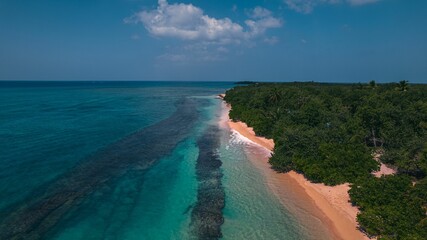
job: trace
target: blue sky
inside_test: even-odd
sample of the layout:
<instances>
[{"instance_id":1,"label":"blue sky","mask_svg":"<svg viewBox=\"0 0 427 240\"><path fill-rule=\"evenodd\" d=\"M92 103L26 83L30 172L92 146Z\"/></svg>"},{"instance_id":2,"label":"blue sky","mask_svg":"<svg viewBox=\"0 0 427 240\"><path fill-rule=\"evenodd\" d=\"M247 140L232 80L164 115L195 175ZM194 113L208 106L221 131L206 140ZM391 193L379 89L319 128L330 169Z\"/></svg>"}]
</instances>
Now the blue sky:
<instances>
[{"instance_id":1,"label":"blue sky","mask_svg":"<svg viewBox=\"0 0 427 240\"><path fill-rule=\"evenodd\" d=\"M406 79L412 82L427 82L427 0L413 0L242 0L177 0L60 0L1 0L0 5L0 80L163 80L238 81L243 80L268 81L366 82L373 79L379 82L393 82Z\"/></svg>"}]
</instances>

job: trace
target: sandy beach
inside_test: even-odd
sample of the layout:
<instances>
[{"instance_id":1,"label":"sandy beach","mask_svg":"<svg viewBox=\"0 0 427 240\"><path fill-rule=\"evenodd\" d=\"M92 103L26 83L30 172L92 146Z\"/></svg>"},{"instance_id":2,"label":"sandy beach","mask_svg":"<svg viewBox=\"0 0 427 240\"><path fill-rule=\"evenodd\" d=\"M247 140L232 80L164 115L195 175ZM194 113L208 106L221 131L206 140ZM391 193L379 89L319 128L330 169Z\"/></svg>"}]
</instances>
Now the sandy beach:
<instances>
[{"instance_id":1,"label":"sandy beach","mask_svg":"<svg viewBox=\"0 0 427 240\"><path fill-rule=\"evenodd\" d=\"M286 173L278 173L272 170L268 160L274 148L274 140L256 136L255 131L242 122L233 122L228 119L228 113L231 107L224 103L225 110L228 127L234 132L253 142L254 145L248 156L254 164L265 175L268 186L278 197L282 204L302 221L311 221L306 227L311 233L319 233L319 239L347 239L351 240L366 239L370 239L357 229L356 216L359 210L349 202L350 198L348 193L349 187L348 183L332 187L321 184L315 184L308 181L304 176L293 171ZM264 147L264 151L258 150Z\"/></svg>"}]
</instances>

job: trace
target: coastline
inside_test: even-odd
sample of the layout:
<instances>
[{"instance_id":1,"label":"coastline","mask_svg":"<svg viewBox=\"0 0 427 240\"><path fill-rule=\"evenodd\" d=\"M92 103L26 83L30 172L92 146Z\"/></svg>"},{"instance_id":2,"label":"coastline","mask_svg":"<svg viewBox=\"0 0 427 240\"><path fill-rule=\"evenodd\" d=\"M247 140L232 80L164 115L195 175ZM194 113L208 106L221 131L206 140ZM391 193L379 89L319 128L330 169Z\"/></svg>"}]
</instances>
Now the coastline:
<instances>
[{"instance_id":1,"label":"coastline","mask_svg":"<svg viewBox=\"0 0 427 240\"><path fill-rule=\"evenodd\" d=\"M268 160L274 148L274 140L257 136L251 127L242 122L232 122L228 117L228 113L232 107L224 103L226 123L230 130L246 138L253 143L259 148L264 148L264 153L261 151L252 151L248 155L249 159L262 171L266 178L267 184L274 194L278 197L282 204L301 220L311 232L321 235L329 235L324 239L347 239L356 240L369 238L357 229L358 225L356 219L358 211L357 207L353 207L349 201L350 199L348 192L350 188L348 184L344 184L332 187L322 184L312 183L306 179L303 175L292 171L288 173L278 173L272 170ZM313 221L314 218L318 223L308 223L305 221ZM326 228L327 233L323 232L319 228ZM223 94L219 97L223 98Z\"/></svg>"}]
</instances>

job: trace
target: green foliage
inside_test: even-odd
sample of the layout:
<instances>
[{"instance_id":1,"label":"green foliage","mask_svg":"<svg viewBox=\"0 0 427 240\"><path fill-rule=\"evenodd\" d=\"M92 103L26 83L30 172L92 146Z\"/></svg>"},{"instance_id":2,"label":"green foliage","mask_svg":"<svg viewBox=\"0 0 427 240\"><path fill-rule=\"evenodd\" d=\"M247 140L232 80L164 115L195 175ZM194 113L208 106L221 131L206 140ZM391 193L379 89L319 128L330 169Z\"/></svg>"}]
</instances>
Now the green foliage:
<instances>
[{"instance_id":1,"label":"green foliage","mask_svg":"<svg viewBox=\"0 0 427 240\"><path fill-rule=\"evenodd\" d=\"M357 84L353 85L308 83L259 83L246 86L236 87L226 92L225 100L233 106L230 115L231 119L244 121L259 134L274 139L276 145L270 161L274 169L284 172L292 170L302 173L312 181L333 185L350 182L353 186L350 192L353 204L362 208L357 220L368 234L377 235L384 239L427 239L427 222L426 217L427 195L427 101L427 85L413 85L409 88L407 81L402 81L397 84L385 84L379 85L372 81L368 85ZM380 160L398 169L398 176L386 177L377 180L370 173L380 167L371 155L376 149L384 152Z\"/></svg>"},{"instance_id":2,"label":"green foliage","mask_svg":"<svg viewBox=\"0 0 427 240\"><path fill-rule=\"evenodd\" d=\"M399 91L407 91L408 89L408 81L404 80L403 80L398 83L398 87L397 87Z\"/></svg>"},{"instance_id":3,"label":"green foliage","mask_svg":"<svg viewBox=\"0 0 427 240\"><path fill-rule=\"evenodd\" d=\"M397 238L406 239L423 239L422 229L423 225L422 221L426 218L425 211L423 208L423 195L425 194L413 187L409 176L387 176L378 179L373 177L357 181L352 187L349 192L351 197L352 203L359 206L362 211L357 218L361 225L368 234L382 237L386 239L393 239Z\"/></svg>"},{"instance_id":4,"label":"green foliage","mask_svg":"<svg viewBox=\"0 0 427 240\"><path fill-rule=\"evenodd\" d=\"M376 80L372 80L369 82L369 86L373 89L377 87L377 85L375 81Z\"/></svg>"}]
</instances>

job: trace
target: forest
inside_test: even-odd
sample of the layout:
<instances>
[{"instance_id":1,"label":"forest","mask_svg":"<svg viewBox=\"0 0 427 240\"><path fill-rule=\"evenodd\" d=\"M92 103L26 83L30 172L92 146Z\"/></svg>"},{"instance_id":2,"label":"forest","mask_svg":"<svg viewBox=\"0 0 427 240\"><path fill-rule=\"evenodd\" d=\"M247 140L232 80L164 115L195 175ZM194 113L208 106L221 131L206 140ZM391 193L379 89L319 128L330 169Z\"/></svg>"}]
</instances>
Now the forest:
<instances>
[{"instance_id":1,"label":"forest","mask_svg":"<svg viewBox=\"0 0 427 240\"><path fill-rule=\"evenodd\" d=\"M234 121L243 121L253 128L258 135L274 139L275 143L274 155L269 159L273 169L283 173L293 170L302 174L311 181L324 183L331 186L349 182L351 187L349 192L352 204L361 209L357 217L361 230L369 236L381 239L427 239L427 85L411 84L406 80L396 83L378 84L373 80L368 83L349 84L305 83L253 83L243 86L236 86L226 92L225 101L231 104L230 118ZM376 178L371 172L379 170L381 162L396 170L396 174Z\"/></svg>"}]
</instances>

